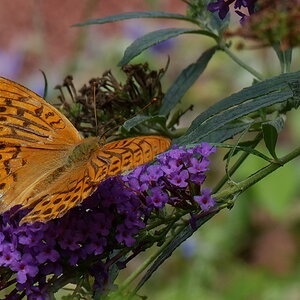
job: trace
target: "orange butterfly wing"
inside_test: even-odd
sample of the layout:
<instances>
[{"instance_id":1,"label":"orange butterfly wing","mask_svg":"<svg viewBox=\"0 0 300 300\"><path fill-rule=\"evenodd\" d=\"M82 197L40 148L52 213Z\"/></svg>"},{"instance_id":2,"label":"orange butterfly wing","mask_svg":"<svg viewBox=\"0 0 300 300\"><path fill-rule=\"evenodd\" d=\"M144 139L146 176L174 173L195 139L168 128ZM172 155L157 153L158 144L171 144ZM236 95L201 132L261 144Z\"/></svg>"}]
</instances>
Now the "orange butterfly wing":
<instances>
[{"instance_id":1,"label":"orange butterfly wing","mask_svg":"<svg viewBox=\"0 0 300 300\"><path fill-rule=\"evenodd\" d=\"M45 222L49 220L63 216L69 209L79 204L93 192L97 189L99 183L110 176L116 175L150 161L154 159L155 155L164 151L170 146L170 140L166 138L157 136L144 136L142 137L131 138L110 143L103 146L94 151L88 161L85 161L81 164L62 173L55 185L51 186L52 193L46 189L43 194L39 195L38 199L32 201L33 210L22 219L22 223L40 221Z\"/></svg>"},{"instance_id":2,"label":"orange butterfly wing","mask_svg":"<svg viewBox=\"0 0 300 300\"><path fill-rule=\"evenodd\" d=\"M53 169L60 166L64 157L68 156L71 147L82 140L78 132L68 119L43 99L33 92L18 84L4 78L0 78L0 212L3 212L18 204L24 204L35 185Z\"/></svg>"},{"instance_id":3,"label":"orange butterfly wing","mask_svg":"<svg viewBox=\"0 0 300 300\"><path fill-rule=\"evenodd\" d=\"M138 166L146 163L154 159L156 155L166 150L170 145L170 139L158 136L139 136L141 137L130 138L106 144L100 151L95 152L88 166L90 173L96 181L101 181L110 176L113 176L134 168Z\"/></svg>"},{"instance_id":4,"label":"orange butterfly wing","mask_svg":"<svg viewBox=\"0 0 300 300\"><path fill-rule=\"evenodd\" d=\"M16 83L7 79L0 77L0 143L0 147L4 143L10 145L30 147L42 149L62 149L62 145L66 149L70 144L72 145L82 140L80 134L67 118L55 108L35 93Z\"/></svg>"},{"instance_id":5,"label":"orange butterfly wing","mask_svg":"<svg viewBox=\"0 0 300 300\"><path fill-rule=\"evenodd\" d=\"M34 208L21 221L21 223L39 221L43 222L62 216L71 208L79 204L96 189L98 184L106 178L120 173L152 160L155 155L166 150L170 144L170 140L166 138L157 136L151 136L132 138L110 143L102 146L97 138L82 139L75 128L66 117L40 97L24 87L7 79L0 78L0 213L8 210L13 206L21 204L23 208L29 207Z\"/></svg>"}]
</instances>

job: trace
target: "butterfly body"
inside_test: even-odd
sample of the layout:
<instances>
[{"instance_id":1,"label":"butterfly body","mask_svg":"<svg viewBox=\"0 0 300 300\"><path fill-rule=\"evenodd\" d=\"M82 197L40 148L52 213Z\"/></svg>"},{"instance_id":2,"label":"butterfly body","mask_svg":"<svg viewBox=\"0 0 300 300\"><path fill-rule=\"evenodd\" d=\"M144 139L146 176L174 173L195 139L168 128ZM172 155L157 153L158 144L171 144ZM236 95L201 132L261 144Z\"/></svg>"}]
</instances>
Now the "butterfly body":
<instances>
[{"instance_id":1,"label":"butterfly body","mask_svg":"<svg viewBox=\"0 0 300 300\"><path fill-rule=\"evenodd\" d=\"M157 154L167 149L170 144L169 139L158 136L149 136L130 138L106 144L102 144L99 137L82 138L79 133L66 117L40 97L24 87L5 78L0 78L0 214L17 205L22 205L22 208L33 208L23 219L20 223L40 221L44 222L62 216L71 208L79 204L87 197L97 189L99 183L106 178L120 173L152 160Z\"/></svg>"},{"instance_id":2,"label":"butterfly body","mask_svg":"<svg viewBox=\"0 0 300 300\"><path fill-rule=\"evenodd\" d=\"M91 137L89 138L85 138L72 149L68 158L67 165L69 166L73 166L71 165L76 164L82 161L88 161L93 153L101 148L100 145L100 139L97 137Z\"/></svg>"}]
</instances>

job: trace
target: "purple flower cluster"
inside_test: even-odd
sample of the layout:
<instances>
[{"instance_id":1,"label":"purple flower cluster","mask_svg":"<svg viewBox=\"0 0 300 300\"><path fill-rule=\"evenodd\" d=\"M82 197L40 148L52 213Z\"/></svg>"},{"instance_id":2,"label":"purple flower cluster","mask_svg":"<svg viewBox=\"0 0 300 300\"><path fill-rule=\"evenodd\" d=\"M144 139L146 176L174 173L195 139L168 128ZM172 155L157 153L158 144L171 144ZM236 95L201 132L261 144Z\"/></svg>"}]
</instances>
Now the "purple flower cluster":
<instances>
[{"instance_id":1,"label":"purple flower cluster","mask_svg":"<svg viewBox=\"0 0 300 300\"><path fill-rule=\"evenodd\" d=\"M190 185L196 185L199 189L206 178L205 172L208 170L208 166L210 162L207 157L216 151L216 148L207 143L203 143L193 148L187 149L184 147L175 147L171 150L158 156L157 160L159 164L147 166L140 166L127 176L123 176L123 181L132 189L144 196L145 202L148 210L152 210L156 208L163 208L166 203L175 206L185 204L189 201L198 203L202 210L206 210L215 205L215 199L210 197L211 193L210 189L203 189L203 194L199 195L192 195L190 192ZM201 198L194 198L196 197L203 197Z\"/></svg>"},{"instance_id":2,"label":"purple flower cluster","mask_svg":"<svg viewBox=\"0 0 300 300\"><path fill-rule=\"evenodd\" d=\"M242 23L246 20L248 16L244 13L241 10L242 7L247 8L249 15L253 14L254 12L255 5L257 1L258 0L218 0L217 2L213 2L208 4L208 10L212 12L214 12L218 11L218 14L221 19L225 18L229 11L229 7L234 1L234 7L235 11L241 18L240 22Z\"/></svg>"},{"instance_id":3,"label":"purple flower cluster","mask_svg":"<svg viewBox=\"0 0 300 300\"><path fill-rule=\"evenodd\" d=\"M94 288L101 288L107 278L107 268L103 261L108 262L113 250L136 246L139 232L147 225L147 221L153 216L152 212L162 209L167 203L176 207L182 207L186 204L198 207L205 211L215 205L215 199L211 198L211 190L200 188L206 177L204 173L208 170L209 161L207 157L215 152L215 148L206 143L202 143L194 148L177 147L157 157L158 164L140 166L128 175L120 177L111 178L100 184L99 189L80 206L70 210L68 214L61 218L44 223L24 224L19 227L18 222L26 212L18 211L16 207L0 216L0 290L4 290L9 287L10 293L6 299L21 299L26 295L28 299L47 299L49 292L58 280L64 282L63 278L82 278L82 274L87 273L94 278ZM191 192L191 186L196 187L197 194ZM11 289L12 284L15 288Z\"/></svg>"}]
</instances>

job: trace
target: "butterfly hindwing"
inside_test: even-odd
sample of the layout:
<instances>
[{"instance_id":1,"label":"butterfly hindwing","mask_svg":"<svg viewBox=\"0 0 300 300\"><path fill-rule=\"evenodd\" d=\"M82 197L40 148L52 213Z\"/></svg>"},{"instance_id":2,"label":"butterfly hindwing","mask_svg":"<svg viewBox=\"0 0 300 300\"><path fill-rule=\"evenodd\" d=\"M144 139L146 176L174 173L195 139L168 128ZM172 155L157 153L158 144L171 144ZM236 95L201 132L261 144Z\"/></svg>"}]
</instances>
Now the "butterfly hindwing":
<instances>
[{"instance_id":1,"label":"butterfly hindwing","mask_svg":"<svg viewBox=\"0 0 300 300\"><path fill-rule=\"evenodd\" d=\"M50 187L43 193L40 196L33 199L29 206L33 209L21 220L21 223L32 223L36 221L46 222L52 219L58 218L64 215L72 208L78 205L84 199L90 195L93 191L97 189L97 185L89 183L89 177L85 168L77 168L77 170L72 169L72 172L66 172L60 177L58 182Z\"/></svg>"},{"instance_id":2,"label":"butterfly hindwing","mask_svg":"<svg viewBox=\"0 0 300 300\"><path fill-rule=\"evenodd\" d=\"M131 138L109 143L103 146L100 153L97 153L97 158L102 157L108 156L107 159L109 159L110 163L108 167L107 173L105 178L109 176L113 176L117 174L125 171L130 170L142 164L144 164L154 159L156 155L166 150L170 145L170 139L158 136L143 136Z\"/></svg>"},{"instance_id":3,"label":"butterfly hindwing","mask_svg":"<svg viewBox=\"0 0 300 300\"><path fill-rule=\"evenodd\" d=\"M91 156L88 161L83 161L80 165L68 170L64 170L56 184L45 190L38 198L32 199L30 207L34 209L22 219L22 223L27 222L41 221L45 222L51 219L57 218L63 215L72 208L79 204L96 190L100 182L109 177L116 175L152 160L159 153L169 147L170 143L169 139L155 136L145 136L143 137L131 138L110 143L98 148Z\"/></svg>"}]
</instances>

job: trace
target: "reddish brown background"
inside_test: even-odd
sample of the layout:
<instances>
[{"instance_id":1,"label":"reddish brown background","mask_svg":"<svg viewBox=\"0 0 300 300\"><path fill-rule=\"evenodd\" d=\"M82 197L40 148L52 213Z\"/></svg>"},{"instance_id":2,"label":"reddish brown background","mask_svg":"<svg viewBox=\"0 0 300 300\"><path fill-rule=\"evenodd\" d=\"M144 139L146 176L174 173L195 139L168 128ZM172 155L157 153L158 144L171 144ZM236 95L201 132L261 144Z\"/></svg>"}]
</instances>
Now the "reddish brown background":
<instances>
[{"instance_id":1,"label":"reddish brown background","mask_svg":"<svg viewBox=\"0 0 300 300\"><path fill-rule=\"evenodd\" d=\"M29 73L44 66L68 57L74 49L77 37L81 29L79 28L70 28L71 25L87 20L124 12L158 10L181 13L185 13L185 9L186 5L180 0L170 0L150 1L134 0L124 1L112 0L108 1L90 0L53 0L49 1L35 0L1 0L0 20L0 51L11 52L21 51L24 54L22 70L15 79L22 79ZM98 26L95 30L104 32L110 35L115 31L119 31L122 25L122 22ZM90 30L87 27L83 30Z\"/></svg>"}]
</instances>

